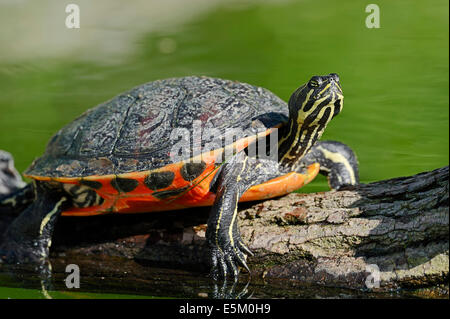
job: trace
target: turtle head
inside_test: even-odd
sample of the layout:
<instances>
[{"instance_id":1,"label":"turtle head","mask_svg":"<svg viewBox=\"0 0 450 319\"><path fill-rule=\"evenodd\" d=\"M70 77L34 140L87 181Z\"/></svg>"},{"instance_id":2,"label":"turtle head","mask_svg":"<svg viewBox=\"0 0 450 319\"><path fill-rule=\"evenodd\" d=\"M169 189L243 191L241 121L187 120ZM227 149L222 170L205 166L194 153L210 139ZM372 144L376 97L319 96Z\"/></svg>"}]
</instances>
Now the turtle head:
<instances>
[{"instance_id":1,"label":"turtle head","mask_svg":"<svg viewBox=\"0 0 450 319\"><path fill-rule=\"evenodd\" d=\"M339 80L339 76L332 72L331 74L322 76L313 76L308 82L297 89L292 95L289 101L289 124L285 126L282 137L279 141L279 157L282 165L292 166L299 165L301 159L321 136L328 122L341 111L343 104L343 95Z\"/></svg>"},{"instance_id":2,"label":"turtle head","mask_svg":"<svg viewBox=\"0 0 450 319\"><path fill-rule=\"evenodd\" d=\"M343 95L339 80L339 75L333 73L323 76L313 76L310 80L295 91L292 95L289 101L290 117L295 117L300 125L304 123L308 125L315 124L321 124L325 126L330 120L340 112L343 106Z\"/></svg>"}]
</instances>

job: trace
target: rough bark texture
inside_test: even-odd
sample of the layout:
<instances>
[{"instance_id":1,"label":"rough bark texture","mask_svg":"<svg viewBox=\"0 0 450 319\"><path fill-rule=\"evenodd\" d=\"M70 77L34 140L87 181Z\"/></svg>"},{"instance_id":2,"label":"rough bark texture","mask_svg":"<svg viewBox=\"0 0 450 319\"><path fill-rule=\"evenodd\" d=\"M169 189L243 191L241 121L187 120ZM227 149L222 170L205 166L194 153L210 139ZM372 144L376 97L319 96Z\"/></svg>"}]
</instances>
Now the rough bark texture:
<instances>
[{"instance_id":1,"label":"rough bark texture","mask_svg":"<svg viewBox=\"0 0 450 319\"><path fill-rule=\"evenodd\" d=\"M329 286L363 289L384 290L438 286L448 284L449 260L449 166L430 172L362 185L352 190L326 192L311 194L294 193L274 200L242 205L239 215L242 237L256 255L248 260L254 275L267 279L285 278ZM167 266L208 269L207 246L204 238L208 208L178 212L81 218L61 218L56 228L52 250L54 256L61 253L72 256L83 255L108 255L125 257L147 263ZM12 217L5 214L0 217L0 232L4 229ZM375 280L380 278L379 287Z\"/></svg>"}]
</instances>

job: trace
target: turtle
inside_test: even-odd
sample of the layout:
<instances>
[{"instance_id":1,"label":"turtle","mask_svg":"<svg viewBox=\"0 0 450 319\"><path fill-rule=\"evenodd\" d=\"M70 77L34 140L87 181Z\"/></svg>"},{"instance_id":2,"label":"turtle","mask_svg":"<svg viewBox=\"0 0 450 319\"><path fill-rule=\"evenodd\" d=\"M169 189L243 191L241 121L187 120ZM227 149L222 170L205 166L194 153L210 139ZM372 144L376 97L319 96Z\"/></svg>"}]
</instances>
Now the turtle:
<instances>
[{"instance_id":1,"label":"turtle","mask_svg":"<svg viewBox=\"0 0 450 319\"><path fill-rule=\"evenodd\" d=\"M319 140L329 121L341 112L343 105L343 94L339 77L336 73L320 76L312 76L310 80L296 89L287 103L267 89L242 82L202 76L190 76L152 81L134 88L90 109L58 131L50 140L43 155L35 160L23 174L33 182L0 200L0 206L18 209L17 216L3 235L0 253L4 262L24 263L48 260L53 230L59 216L85 216L116 213L138 213L174 210L210 205L211 211L207 222L206 239L208 243L211 273L214 279L233 277L236 281L241 270L245 269L250 273L246 259L253 254L241 238L238 225L238 203L273 198L292 192L313 180L319 172L328 177L329 187L335 191L359 184L358 162L355 154L350 147L340 142Z\"/></svg>"},{"instance_id":2,"label":"turtle","mask_svg":"<svg viewBox=\"0 0 450 319\"><path fill-rule=\"evenodd\" d=\"M11 154L5 151L0 150L0 195L6 195L24 187L25 183L23 182L19 173L14 166L14 161Z\"/></svg>"}]
</instances>

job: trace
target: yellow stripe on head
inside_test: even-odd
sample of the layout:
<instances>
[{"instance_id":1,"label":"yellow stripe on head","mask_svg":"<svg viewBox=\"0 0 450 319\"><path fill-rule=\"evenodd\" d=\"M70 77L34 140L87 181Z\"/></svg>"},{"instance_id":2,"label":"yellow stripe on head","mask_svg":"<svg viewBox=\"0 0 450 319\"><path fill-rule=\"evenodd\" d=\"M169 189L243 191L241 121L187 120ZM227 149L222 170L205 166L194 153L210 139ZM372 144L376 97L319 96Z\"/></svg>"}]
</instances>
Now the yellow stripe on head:
<instances>
[{"instance_id":1,"label":"yellow stripe on head","mask_svg":"<svg viewBox=\"0 0 450 319\"><path fill-rule=\"evenodd\" d=\"M289 122L289 131L284 133L279 141L280 157L280 162L284 165L293 165L301 159L321 136L326 126L333 117L341 111L343 103L343 97L338 75L333 73L325 76L313 76L308 83L298 88L291 97L289 101L289 111L290 115Z\"/></svg>"}]
</instances>

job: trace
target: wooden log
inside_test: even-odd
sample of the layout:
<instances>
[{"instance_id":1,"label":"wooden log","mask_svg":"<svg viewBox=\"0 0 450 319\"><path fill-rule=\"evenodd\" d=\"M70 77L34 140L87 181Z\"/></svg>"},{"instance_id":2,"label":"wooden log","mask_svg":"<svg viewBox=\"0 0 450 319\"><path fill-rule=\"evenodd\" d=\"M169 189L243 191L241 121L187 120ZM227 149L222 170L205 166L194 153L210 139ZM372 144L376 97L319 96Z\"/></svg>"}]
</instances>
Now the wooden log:
<instances>
[{"instance_id":1,"label":"wooden log","mask_svg":"<svg viewBox=\"0 0 450 319\"><path fill-rule=\"evenodd\" d=\"M360 185L356 189L308 194L293 193L283 197L256 203L240 205L239 220L242 237L256 255L248 260L253 275L268 280L283 278L328 286L385 291L401 288L417 288L444 285L444 290L448 294L449 252L449 166L429 172ZM206 272L208 268L208 249L204 238L209 208L199 208L182 211L146 214L96 216L83 218L71 217L60 218L55 231L51 256L69 255L73 258L89 255L101 255L116 256L165 267L190 268ZM5 213L0 216L0 233L4 230L14 217L10 214Z\"/></svg>"}]
</instances>

